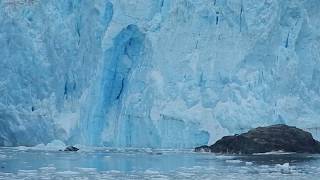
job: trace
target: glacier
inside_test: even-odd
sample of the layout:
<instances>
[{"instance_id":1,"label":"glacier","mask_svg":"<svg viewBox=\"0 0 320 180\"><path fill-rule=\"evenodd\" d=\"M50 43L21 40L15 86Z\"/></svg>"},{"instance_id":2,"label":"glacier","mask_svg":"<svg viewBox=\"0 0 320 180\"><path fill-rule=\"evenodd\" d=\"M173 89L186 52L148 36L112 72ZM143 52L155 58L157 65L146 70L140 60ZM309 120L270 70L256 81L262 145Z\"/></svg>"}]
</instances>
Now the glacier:
<instances>
[{"instance_id":1,"label":"glacier","mask_svg":"<svg viewBox=\"0 0 320 180\"><path fill-rule=\"evenodd\" d=\"M60 140L66 143L115 147L189 148L207 143L211 144L224 135L242 132L258 126L283 123L300 127L313 133L316 138L320 138L320 33L320 0L46 0L0 0L0 146L30 146Z\"/></svg>"}]
</instances>

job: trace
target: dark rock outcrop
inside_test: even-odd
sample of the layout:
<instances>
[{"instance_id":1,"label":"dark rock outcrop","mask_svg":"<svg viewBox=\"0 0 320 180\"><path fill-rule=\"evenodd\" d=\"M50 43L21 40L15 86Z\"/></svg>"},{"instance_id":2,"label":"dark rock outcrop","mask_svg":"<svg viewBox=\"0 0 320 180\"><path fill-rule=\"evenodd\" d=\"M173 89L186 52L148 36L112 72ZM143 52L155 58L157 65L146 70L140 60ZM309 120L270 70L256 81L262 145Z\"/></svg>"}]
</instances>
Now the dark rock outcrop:
<instances>
[{"instance_id":1,"label":"dark rock outcrop","mask_svg":"<svg viewBox=\"0 0 320 180\"><path fill-rule=\"evenodd\" d=\"M79 149L73 146L69 146L65 148L64 151L71 151L75 152L79 150Z\"/></svg>"},{"instance_id":2,"label":"dark rock outcrop","mask_svg":"<svg viewBox=\"0 0 320 180\"><path fill-rule=\"evenodd\" d=\"M226 136L219 140L214 144L210 146L203 146L195 148L195 152L210 152L219 153L242 154L265 153L267 152L276 151L292 152L301 153L320 153L320 142L316 141L309 132L304 131L301 129L294 127L280 124L266 127L259 127L251 130L245 133L238 135L230 136Z\"/></svg>"}]
</instances>

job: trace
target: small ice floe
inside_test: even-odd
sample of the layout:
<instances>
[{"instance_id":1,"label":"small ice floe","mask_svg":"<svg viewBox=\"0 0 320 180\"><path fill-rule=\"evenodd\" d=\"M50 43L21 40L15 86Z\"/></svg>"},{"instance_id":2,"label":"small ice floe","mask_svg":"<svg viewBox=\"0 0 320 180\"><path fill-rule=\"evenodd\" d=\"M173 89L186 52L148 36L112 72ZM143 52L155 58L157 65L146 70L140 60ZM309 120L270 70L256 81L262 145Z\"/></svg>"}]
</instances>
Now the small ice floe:
<instances>
[{"instance_id":1,"label":"small ice floe","mask_svg":"<svg viewBox=\"0 0 320 180\"><path fill-rule=\"evenodd\" d=\"M234 156L230 156L220 155L218 156L214 156L218 159L224 160L229 159L233 159L236 157Z\"/></svg>"},{"instance_id":2,"label":"small ice floe","mask_svg":"<svg viewBox=\"0 0 320 180\"><path fill-rule=\"evenodd\" d=\"M31 149L29 147L23 146L19 146L15 148L20 151L25 151Z\"/></svg>"},{"instance_id":3,"label":"small ice floe","mask_svg":"<svg viewBox=\"0 0 320 180\"><path fill-rule=\"evenodd\" d=\"M41 171L49 172L53 172L57 169L54 167L42 167L38 169Z\"/></svg>"},{"instance_id":4,"label":"small ice floe","mask_svg":"<svg viewBox=\"0 0 320 180\"><path fill-rule=\"evenodd\" d=\"M291 154L295 154L295 152L287 152L279 150L280 151L274 151L263 153L255 153L252 155L280 155Z\"/></svg>"},{"instance_id":5,"label":"small ice floe","mask_svg":"<svg viewBox=\"0 0 320 180\"><path fill-rule=\"evenodd\" d=\"M68 175L66 176L73 175L79 175L79 172L69 171L59 171L61 172L56 172L56 174L61 175L65 175L63 176Z\"/></svg>"},{"instance_id":6,"label":"small ice floe","mask_svg":"<svg viewBox=\"0 0 320 180\"><path fill-rule=\"evenodd\" d=\"M30 149L42 150L45 150L46 149L46 145L41 143L42 144L39 144L37 145Z\"/></svg>"},{"instance_id":7,"label":"small ice floe","mask_svg":"<svg viewBox=\"0 0 320 180\"><path fill-rule=\"evenodd\" d=\"M106 172L111 173L117 174L121 173L121 171L115 170L111 170Z\"/></svg>"},{"instance_id":8,"label":"small ice floe","mask_svg":"<svg viewBox=\"0 0 320 180\"><path fill-rule=\"evenodd\" d=\"M203 168L200 166L194 166L190 168L187 169L192 170L198 170Z\"/></svg>"},{"instance_id":9,"label":"small ice floe","mask_svg":"<svg viewBox=\"0 0 320 180\"><path fill-rule=\"evenodd\" d=\"M37 174L37 171L35 170L18 170L18 171L17 175L21 177L21 176L24 177L29 176L33 176Z\"/></svg>"},{"instance_id":10,"label":"small ice floe","mask_svg":"<svg viewBox=\"0 0 320 180\"><path fill-rule=\"evenodd\" d=\"M96 168L76 168L81 172L88 173L97 172Z\"/></svg>"},{"instance_id":11,"label":"small ice floe","mask_svg":"<svg viewBox=\"0 0 320 180\"><path fill-rule=\"evenodd\" d=\"M153 153L152 149L150 148L143 148L143 151L147 153Z\"/></svg>"},{"instance_id":12,"label":"small ice floe","mask_svg":"<svg viewBox=\"0 0 320 180\"><path fill-rule=\"evenodd\" d=\"M289 163L283 163L285 164L280 165L282 164L278 164L274 167L277 169L281 171L281 173L288 174L291 172L291 168Z\"/></svg>"},{"instance_id":13,"label":"small ice floe","mask_svg":"<svg viewBox=\"0 0 320 180\"><path fill-rule=\"evenodd\" d=\"M76 151L80 150L74 146L68 146L66 147L65 143L59 140L53 140L53 141L47 144L48 145L43 144L39 144L33 147L27 147L21 146L17 148L20 150L37 150L54 151L72 151Z\"/></svg>"},{"instance_id":14,"label":"small ice floe","mask_svg":"<svg viewBox=\"0 0 320 180\"><path fill-rule=\"evenodd\" d=\"M250 166L254 164L251 162L245 162L245 165Z\"/></svg>"},{"instance_id":15,"label":"small ice floe","mask_svg":"<svg viewBox=\"0 0 320 180\"><path fill-rule=\"evenodd\" d=\"M8 157L6 155L2 154L0 154L0 159L6 159Z\"/></svg>"},{"instance_id":16,"label":"small ice floe","mask_svg":"<svg viewBox=\"0 0 320 180\"><path fill-rule=\"evenodd\" d=\"M165 175L157 174L158 175L154 175L150 176L150 179L157 180L166 180L171 179L169 177Z\"/></svg>"},{"instance_id":17,"label":"small ice floe","mask_svg":"<svg viewBox=\"0 0 320 180\"><path fill-rule=\"evenodd\" d=\"M53 140L53 141L49 143L46 145L44 150L55 150L60 149L66 147L66 145L64 144L65 143L59 140Z\"/></svg>"},{"instance_id":18,"label":"small ice floe","mask_svg":"<svg viewBox=\"0 0 320 180\"><path fill-rule=\"evenodd\" d=\"M261 165L258 167L263 168L270 168L270 166L268 165Z\"/></svg>"},{"instance_id":19,"label":"small ice floe","mask_svg":"<svg viewBox=\"0 0 320 180\"><path fill-rule=\"evenodd\" d=\"M148 169L147 170L143 172L146 174L159 174L159 172L157 171L152 170Z\"/></svg>"},{"instance_id":20,"label":"small ice floe","mask_svg":"<svg viewBox=\"0 0 320 180\"><path fill-rule=\"evenodd\" d=\"M42 143L32 147L20 146L19 146L14 149L20 150L18 151L34 150L39 150L52 151L56 151L62 148L66 147L66 146L62 141L58 140L53 140L53 141L47 144L48 145L42 144Z\"/></svg>"},{"instance_id":21,"label":"small ice floe","mask_svg":"<svg viewBox=\"0 0 320 180\"><path fill-rule=\"evenodd\" d=\"M185 177L191 177L196 174L192 173L182 172L177 172L177 175Z\"/></svg>"},{"instance_id":22,"label":"small ice floe","mask_svg":"<svg viewBox=\"0 0 320 180\"><path fill-rule=\"evenodd\" d=\"M232 163L237 164L243 162L240 160L226 160L227 163Z\"/></svg>"}]
</instances>

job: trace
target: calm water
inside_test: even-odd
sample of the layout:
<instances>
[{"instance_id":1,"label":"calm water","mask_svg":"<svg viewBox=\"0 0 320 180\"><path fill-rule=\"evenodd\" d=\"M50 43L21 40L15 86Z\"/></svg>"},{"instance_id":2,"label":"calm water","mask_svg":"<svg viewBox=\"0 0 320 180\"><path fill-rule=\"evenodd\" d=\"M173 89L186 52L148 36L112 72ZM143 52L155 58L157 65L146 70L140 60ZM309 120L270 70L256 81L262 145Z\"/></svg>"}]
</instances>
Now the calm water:
<instances>
[{"instance_id":1,"label":"calm water","mask_svg":"<svg viewBox=\"0 0 320 180\"><path fill-rule=\"evenodd\" d=\"M0 148L0 179L104 179L206 179L277 179L299 179L318 180L320 177L320 156L316 155L300 155L296 154L237 156L225 156L203 153L195 153L188 151L150 150L151 149L136 150L88 149L77 152L64 152L37 150L25 148Z\"/></svg>"}]
</instances>

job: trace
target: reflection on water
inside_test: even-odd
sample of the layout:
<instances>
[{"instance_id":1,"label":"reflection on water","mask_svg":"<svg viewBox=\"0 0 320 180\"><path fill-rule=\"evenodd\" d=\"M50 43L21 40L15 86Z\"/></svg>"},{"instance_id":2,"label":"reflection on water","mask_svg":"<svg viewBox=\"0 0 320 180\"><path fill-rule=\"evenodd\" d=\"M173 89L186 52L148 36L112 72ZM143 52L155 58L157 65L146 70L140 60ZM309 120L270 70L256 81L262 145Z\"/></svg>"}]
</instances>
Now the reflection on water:
<instances>
[{"instance_id":1,"label":"reflection on water","mask_svg":"<svg viewBox=\"0 0 320 180\"><path fill-rule=\"evenodd\" d=\"M92 179L215 179L294 179L316 179L320 174L320 156L316 155L296 154L276 154L243 156L226 156L203 153L194 153L190 151L177 151L154 150L147 149L137 150L133 149L129 150L94 149L77 152L70 152L48 151L26 149L4 148L0 148L0 179L21 179L25 178L34 179L68 179L72 178L77 179L87 178Z\"/></svg>"}]
</instances>

